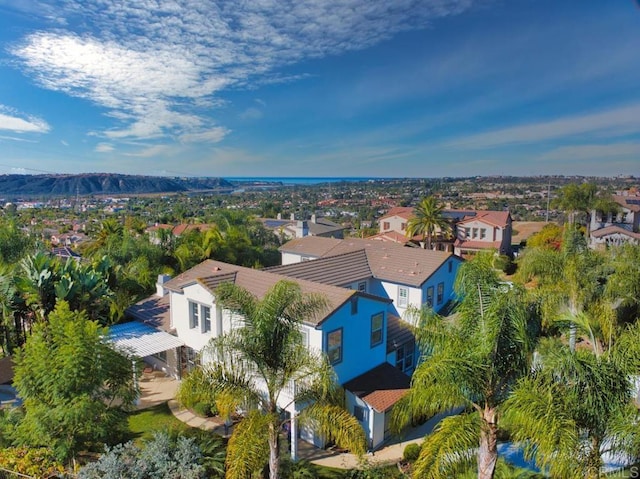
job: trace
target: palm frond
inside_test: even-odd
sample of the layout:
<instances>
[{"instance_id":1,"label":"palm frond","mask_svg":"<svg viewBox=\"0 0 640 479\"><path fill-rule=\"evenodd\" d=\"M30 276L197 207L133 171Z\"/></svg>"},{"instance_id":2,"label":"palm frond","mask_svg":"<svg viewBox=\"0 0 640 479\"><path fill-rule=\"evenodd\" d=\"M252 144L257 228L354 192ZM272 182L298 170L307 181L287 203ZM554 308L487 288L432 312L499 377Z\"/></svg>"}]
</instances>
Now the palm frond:
<instances>
[{"instance_id":1,"label":"palm frond","mask_svg":"<svg viewBox=\"0 0 640 479\"><path fill-rule=\"evenodd\" d=\"M455 477L471 465L475 460L480 432L480 420L478 414L472 413L450 416L442 419L431 434L426 437L421 449L419 457L414 466L414 476L429 479L442 479Z\"/></svg>"},{"instance_id":2,"label":"palm frond","mask_svg":"<svg viewBox=\"0 0 640 479\"><path fill-rule=\"evenodd\" d=\"M365 433L357 419L342 407L331 404L317 402L302 410L299 417L300 424L311 424L317 432L328 441L334 441L339 447L347 449L354 454L361 456L366 452L367 444Z\"/></svg>"},{"instance_id":3,"label":"palm frond","mask_svg":"<svg viewBox=\"0 0 640 479\"><path fill-rule=\"evenodd\" d=\"M250 479L267 464L269 456L268 434L271 416L262 414L258 411L252 411L241 421L236 426L227 446L226 471L226 479Z\"/></svg>"}]
</instances>

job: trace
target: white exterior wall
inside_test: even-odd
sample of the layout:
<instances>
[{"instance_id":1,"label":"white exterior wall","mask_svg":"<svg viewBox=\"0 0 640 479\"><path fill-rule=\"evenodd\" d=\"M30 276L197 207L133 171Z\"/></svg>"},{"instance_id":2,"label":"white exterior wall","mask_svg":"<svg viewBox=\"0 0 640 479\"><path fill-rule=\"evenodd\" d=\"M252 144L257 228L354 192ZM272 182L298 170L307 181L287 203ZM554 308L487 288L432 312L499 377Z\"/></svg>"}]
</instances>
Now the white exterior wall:
<instances>
[{"instance_id":1,"label":"white exterior wall","mask_svg":"<svg viewBox=\"0 0 640 479\"><path fill-rule=\"evenodd\" d=\"M402 224L407 224L408 220L399 216L389 216L391 217L384 218L379 221L379 229L380 233L391 231L397 231L395 232L405 233L406 229L402 229ZM389 222L389 228L384 228L384 223Z\"/></svg>"},{"instance_id":2,"label":"white exterior wall","mask_svg":"<svg viewBox=\"0 0 640 479\"><path fill-rule=\"evenodd\" d=\"M281 265L285 265L297 263L308 260L317 259L317 258L313 256L293 253L281 252Z\"/></svg>"},{"instance_id":3,"label":"white exterior wall","mask_svg":"<svg viewBox=\"0 0 640 479\"><path fill-rule=\"evenodd\" d=\"M380 281L380 286L383 291L382 296L394 300L391 309L399 316L404 318L407 309L411 306L418 308L420 308L423 302L421 289L417 287L402 285L395 283ZM408 301L406 307L399 307L399 294L400 288L408 288Z\"/></svg>"},{"instance_id":4,"label":"white exterior wall","mask_svg":"<svg viewBox=\"0 0 640 479\"><path fill-rule=\"evenodd\" d=\"M370 409L370 424L372 425L373 435L371 438L371 443L372 449L376 449L384 442L385 422L385 413L380 413L374 410L375 409Z\"/></svg>"},{"instance_id":5,"label":"white exterior wall","mask_svg":"<svg viewBox=\"0 0 640 479\"><path fill-rule=\"evenodd\" d=\"M485 242L490 243L496 241L502 241L503 237L503 233L502 229L478 220L473 220L459 225L457 229L457 237L462 240L467 240ZM466 235L466 231L468 230L472 231L474 227L478 229L478 234L475 238L470 235ZM481 238L481 229L486 229L486 234L485 238Z\"/></svg>"}]
</instances>

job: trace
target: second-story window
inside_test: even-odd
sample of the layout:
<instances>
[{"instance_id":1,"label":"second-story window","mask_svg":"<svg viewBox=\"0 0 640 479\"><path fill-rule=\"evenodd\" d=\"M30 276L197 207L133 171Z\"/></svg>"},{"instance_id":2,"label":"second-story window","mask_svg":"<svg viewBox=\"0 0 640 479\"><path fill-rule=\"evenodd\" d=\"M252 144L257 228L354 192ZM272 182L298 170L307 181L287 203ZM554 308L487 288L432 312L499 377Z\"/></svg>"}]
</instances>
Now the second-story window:
<instances>
[{"instance_id":1,"label":"second-story window","mask_svg":"<svg viewBox=\"0 0 640 479\"><path fill-rule=\"evenodd\" d=\"M480 229L480 239L486 239L486 230L487 229L484 228Z\"/></svg>"},{"instance_id":2,"label":"second-story window","mask_svg":"<svg viewBox=\"0 0 640 479\"><path fill-rule=\"evenodd\" d=\"M342 362L343 348L343 329L339 328L327 334L327 353L329 360L331 364L336 364Z\"/></svg>"},{"instance_id":3,"label":"second-story window","mask_svg":"<svg viewBox=\"0 0 640 479\"><path fill-rule=\"evenodd\" d=\"M202 327L202 331L203 333L210 332L211 330L211 311L210 307L202 305L204 306L201 307L202 313L202 320L203 318Z\"/></svg>"},{"instance_id":4,"label":"second-story window","mask_svg":"<svg viewBox=\"0 0 640 479\"><path fill-rule=\"evenodd\" d=\"M385 230L385 231L390 229L390 222L383 222L383 230Z\"/></svg>"},{"instance_id":5,"label":"second-story window","mask_svg":"<svg viewBox=\"0 0 640 479\"><path fill-rule=\"evenodd\" d=\"M405 308L408 306L408 300L409 292L408 288L400 286L398 289L398 307Z\"/></svg>"},{"instance_id":6,"label":"second-story window","mask_svg":"<svg viewBox=\"0 0 640 479\"><path fill-rule=\"evenodd\" d=\"M198 303L193 302L189 300L189 327L192 329L198 327L199 323L199 307Z\"/></svg>"},{"instance_id":7,"label":"second-story window","mask_svg":"<svg viewBox=\"0 0 640 479\"><path fill-rule=\"evenodd\" d=\"M427 289L426 302L427 306L429 307L433 307L434 293L434 287L430 285Z\"/></svg>"},{"instance_id":8,"label":"second-story window","mask_svg":"<svg viewBox=\"0 0 640 479\"><path fill-rule=\"evenodd\" d=\"M443 302L444 296L444 283L442 282L437 284L437 304L439 305Z\"/></svg>"},{"instance_id":9,"label":"second-story window","mask_svg":"<svg viewBox=\"0 0 640 479\"><path fill-rule=\"evenodd\" d=\"M358 283L358 291L361 292L366 292L367 288L366 289L367 283L363 281Z\"/></svg>"},{"instance_id":10,"label":"second-story window","mask_svg":"<svg viewBox=\"0 0 640 479\"><path fill-rule=\"evenodd\" d=\"M382 312L376 314L371 317L371 347L377 346L383 342L383 331L384 319L384 315Z\"/></svg>"}]
</instances>

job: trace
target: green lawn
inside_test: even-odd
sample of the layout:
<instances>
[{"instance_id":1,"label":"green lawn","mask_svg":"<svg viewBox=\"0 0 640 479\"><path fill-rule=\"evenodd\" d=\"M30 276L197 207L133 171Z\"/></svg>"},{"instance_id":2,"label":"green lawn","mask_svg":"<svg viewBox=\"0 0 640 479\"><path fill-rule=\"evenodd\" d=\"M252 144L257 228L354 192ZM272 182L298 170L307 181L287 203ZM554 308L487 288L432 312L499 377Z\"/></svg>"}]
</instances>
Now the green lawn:
<instances>
[{"instance_id":1,"label":"green lawn","mask_svg":"<svg viewBox=\"0 0 640 479\"><path fill-rule=\"evenodd\" d=\"M167 403L165 403L146 409L132 412L129 417L129 427L130 439L138 442L152 438L154 431L177 430L185 430L190 428L187 425L175 418L168 406Z\"/></svg>"}]
</instances>

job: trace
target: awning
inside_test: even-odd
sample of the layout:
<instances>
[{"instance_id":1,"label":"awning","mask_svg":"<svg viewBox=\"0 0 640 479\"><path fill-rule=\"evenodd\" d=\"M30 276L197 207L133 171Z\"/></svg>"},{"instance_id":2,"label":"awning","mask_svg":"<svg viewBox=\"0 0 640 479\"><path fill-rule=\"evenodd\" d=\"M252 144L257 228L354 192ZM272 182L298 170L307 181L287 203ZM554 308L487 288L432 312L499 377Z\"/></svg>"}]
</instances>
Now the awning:
<instances>
[{"instance_id":1,"label":"awning","mask_svg":"<svg viewBox=\"0 0 640 479\"><path fill-rule=\"evenodd\" d=\"M116 348L127 352L141 358L179 347L185 344L182 340L175 336L142 323L135 321L114 325L110 328L108 339L114 344Z\"/></svg>"}]
</instances>

